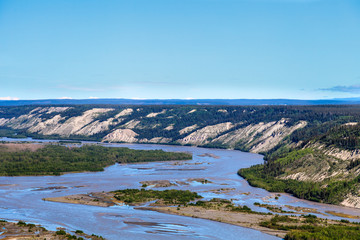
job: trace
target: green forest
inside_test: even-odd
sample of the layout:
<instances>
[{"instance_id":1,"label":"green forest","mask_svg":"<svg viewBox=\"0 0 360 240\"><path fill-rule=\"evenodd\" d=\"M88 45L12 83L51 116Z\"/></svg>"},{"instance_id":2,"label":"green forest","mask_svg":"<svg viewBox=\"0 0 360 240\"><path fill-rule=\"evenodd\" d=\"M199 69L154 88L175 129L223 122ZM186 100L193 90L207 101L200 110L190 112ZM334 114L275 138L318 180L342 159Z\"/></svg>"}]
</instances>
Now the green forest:
<instances>
[{"instance_id":1,"label":"green forest","mask_svg":"<svg viewBox=\"0 0 360 240\"><path fill-rule=\"evenodd\" d=\"M287 240L331 240L335 239L340 240L355 240L360 238L360 228L359 223L351 223L345 220L334 223L330 223L325 219L318 218L314 215L309 214L307 215L302 215L301 218L294 218L287 216L282 216L276 215L269 221L265 221L260 223L259 225L267 228L288 231L284 239Z\"/></svg>"},{"instance_id":2,"label":"green forest","mask_svg":"<svg viewBox=\"0 0 360 240\"><path fill-rule=\"evenodd\" d=\"M184 204L202 197L195 192L192 192L188 190L184 191L185 190L177 190L173 189L161 191L156 190L136 189L126 189L114 191L116 199L124 202L128 204L133 204L146 202L154 200L157 200L157 203L166 204Z\"/></svg>"},{"instance_id":3,"label":"green forest","mask_svg":"<svg viewBox=\"0 0 360 240\"><path fill-rule=\"evenodd\" d=\"M178 152L167 152L160 150L135 150L127 148L103 147L104 146L87 145L80 147L69 147L57 145L48 145L35 151L8 151L5 147L0 147L0 176L43 175L59 175L67 172L90 171L103 171L105 167L117 163L125 163L144 162L178 160L187 160L192 158L191 154Z\"/></svg>"},{"instance_id":4,"label":"green forest","mask_svg":"<svg viewBox=\"0 0 360 240\"><path fill-rule=\"evenodd\" d=\"M309 148L300 148L290 149L283 147L272 153L267 154L265 163L239 170L238 174L247 180L251 186L260 187L272 192L284 192L289 193L299 198L320 202L334 204L339 204L344 200L348 193L358 194L360 183L360 176L356 172L360 164L360 160L350 161L345 170L343 169L334 162L329 164L331 169L328 171L347 170L355 173L346 178L333 179L331 178L318 182L310 181L301 181L290 179L285 179L281 178L297 169L301 169L301 171L309 171L311 167L325 163L330 161L328 157L323 152ZM307 170L306 164L310 164ZM312 162L307 159L313 159Z\"/></svg>"}]
</instances>

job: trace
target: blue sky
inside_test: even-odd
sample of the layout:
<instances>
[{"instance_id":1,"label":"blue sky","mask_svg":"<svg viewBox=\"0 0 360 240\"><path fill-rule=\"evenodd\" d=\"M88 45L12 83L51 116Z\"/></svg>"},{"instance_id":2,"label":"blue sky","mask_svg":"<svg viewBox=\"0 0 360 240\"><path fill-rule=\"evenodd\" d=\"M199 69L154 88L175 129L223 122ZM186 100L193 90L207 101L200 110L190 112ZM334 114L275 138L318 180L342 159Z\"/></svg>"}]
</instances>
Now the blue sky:
<instances>
[{"instance_id":1,"label":"blue sky","mask_svg":"<svg viewBox=\"0 0 360 240\"><path fill-rule=\"evenodd\" d=\"M125 0L50 0L0 0L0 99L95 98L273 98L312 99L360 96L360 0Z\"/></svg>"}]
</instances>

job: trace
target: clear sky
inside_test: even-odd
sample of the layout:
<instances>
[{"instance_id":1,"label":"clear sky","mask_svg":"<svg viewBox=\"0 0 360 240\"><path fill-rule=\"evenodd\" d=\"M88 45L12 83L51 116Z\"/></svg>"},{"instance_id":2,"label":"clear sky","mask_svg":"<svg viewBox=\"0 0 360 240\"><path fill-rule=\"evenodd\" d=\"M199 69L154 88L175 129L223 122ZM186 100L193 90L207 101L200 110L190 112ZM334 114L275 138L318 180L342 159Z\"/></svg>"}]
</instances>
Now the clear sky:
<instances>
[{"instance_id":1,"label":"clear sky","mask_svg":"<svg viewBox=\"0 0 360 240\"><path fill-rule=\"evenodd\" d=\"M273 98L312 99L360 96L360 0L105 0L0 0L0 99L93 98Z\"/></svg>"}]
</instances>

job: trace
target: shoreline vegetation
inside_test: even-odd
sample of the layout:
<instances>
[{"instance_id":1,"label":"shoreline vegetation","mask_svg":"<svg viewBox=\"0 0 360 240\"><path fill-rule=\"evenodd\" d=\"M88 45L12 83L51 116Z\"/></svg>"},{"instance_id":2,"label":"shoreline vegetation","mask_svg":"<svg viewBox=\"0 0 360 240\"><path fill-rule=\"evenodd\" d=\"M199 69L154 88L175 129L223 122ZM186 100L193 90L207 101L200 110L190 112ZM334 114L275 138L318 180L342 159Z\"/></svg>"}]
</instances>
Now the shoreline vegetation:
<instances>
[{"instance_id":1,"label":"shoreline vegetation","mask_svg":"<svg viewBox=\"0 0 360 240\"><path fill-rule=\"evenodd\" d=\"M58 139L64 143L68 140L77 141L93 141L117 143L161 144L205 147L212 148L230 149L263 154L266 162L256 174L266 173L266 177L249 180L252 184L259 183L259 188L267 182L273 183L282 191L291 193L300 198L316 201L339 204L351 207L360 207L360 180L358 174L360 170L360 123L360 105L294 105L290 106L276 105L269 106L191 105L146 105L82 104L76 105L68 104L60 105L50 105L6 106L0 107L1 116L0 125L0 137L29 137L43 139ZM282 182L277 179L295 180ZM283 188L287 184L292 188ZM48 174L59 174L55 171Z\"/></svg>"},{"instance_id":2,"label":"shoreline vegetation","mask_svg":"<svg viewBox=\"0 0 360 240\"><path fill-rule=\"evenodd\" d=\"M20 176L43 175L59 175L71 172L98 171L103 171L105 167L118 163L135 163L144 162L182 160L188 160L192 159L192 155L188 153L178 152L166 152L162 150L135 150L121 147L121 148L106 147L95 145L85 145L80 147L55 145L53 144L40 144L18 143L0 143L0 176Z\"/></svg>"},{"instance_id":3,"label":"shoreline vegetation","mask_svg":"<svg viewBox=\"0 0 360 240\"><path fill-rule=\"evenodd\" d=\"M107 207L120 204L125 204L133 206L137 209L155 211L163 213L206 219L230 224L253 229L288 240L311 239L360 239L360 223L354 223L344 220L340 221L320 218L311 214L306 214L299 209L293 209L297 212L285 212L294 215L278 215L280 209L273 209L268 206L257 204L253 204L258 206L267 208L271 211L267 213L253 211L249 206L237 206L230 200L215 198L208 201L199 200L203 197L194 192L179 190L166 190L162 191L152 190L143 189L128 189L99 193L81 194L52 198L46 198L42 200L65 203L80 204ZM142 205L152 202L144 208ZM304 213L299 216L295 214Z\"/></svg>"},{"instance_id":4,"label":"shoreline vegetation","mask_svg":"<svg viewBox=\"0 0 360 240\"><path fill-rule=\"evenodd\" d=\"M294 173L290 171L300 165L298 168L302 168L303 173L305 168L328 167L325 165L321 165L321 161L331 161L327 159L323 160L324 158L319 152L311 149L302 149L300 150L293 150L281 157L267 158L265 163L256 165L238 170L238 175L244 178L248 182L250 186L262 188L270 192L275 192L288 193L298 198L323 203L339 205L345 199L348 194L352 194L357 195L360 184L360 176L355 172L347 177L338 178L336 181L331 179L325 179L321 181L301 180L296 180L289 178L285 178L289 175ZM307 164L300 163L299 159L313 159L314 155L318 161L317 163ZM331 167L333 168L333 172L340 171L336 169L336 162L332 161ZM354 162L349 161L350 165Z\"/></svg>"},{"instance_id":5,"label":"shoreline vegetation","mask_svg":"<svg viewBox=\"0 0 360 240\"><path fill-rule=\"evenodd\" d=\"M24 222L24 221L13 222L9 222L5 220L0 220L1 233L0 235L1 239L8 240L19 240L38 239L42 239L65 240L83 240L87 239L96 240L104 240L103 236L98 236L94 234L90 235L85 233L81 230L78 230L70 232L67 231L63 228L57 228L57 231L51 231L39 225Z\"/></svg>"}]
</instances>

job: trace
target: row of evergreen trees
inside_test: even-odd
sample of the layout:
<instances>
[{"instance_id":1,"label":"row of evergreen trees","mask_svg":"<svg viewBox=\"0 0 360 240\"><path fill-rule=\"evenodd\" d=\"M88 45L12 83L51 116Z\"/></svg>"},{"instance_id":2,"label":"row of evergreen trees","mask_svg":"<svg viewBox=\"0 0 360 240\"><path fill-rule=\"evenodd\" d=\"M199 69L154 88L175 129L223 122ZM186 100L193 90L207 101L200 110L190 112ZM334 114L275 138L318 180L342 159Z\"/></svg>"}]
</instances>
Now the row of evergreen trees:
<instances>
[{"instance_id":1,"label":"row of evergreen trees","mask_svg":"<svg viewBox=\"0 0 360 240\"><path fill-rule=\"evenodd\" d=\"M115 148L90 145L92 146L72 147L72 148L56 145L49 145L36 151L10 151L6 148L0 147L0 176L7 176L32 175L58 175L65 172L84 171L102 171L107 166L117 163L128 163L141 162L158 161L179 160L192 159L191 155L187 153L173 152L165 152L161 150L135 150L127 148Z\"/></svg>"}]
</instances>

